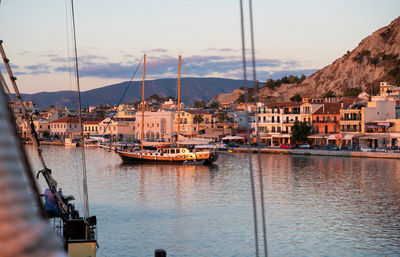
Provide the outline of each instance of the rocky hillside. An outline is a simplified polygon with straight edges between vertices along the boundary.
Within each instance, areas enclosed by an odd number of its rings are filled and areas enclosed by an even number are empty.
[[[319,70],[307,78],[300,84],[283,84],[277,87],[264,87],[260,89],[260,99],[267,101],[286,101],[295,94],[317,96],[321,96],[330,90],[337,95],[341,95],[350,88],[360,88],[364,91],[369,92],[373,89],[378,89],[379,82],[386,81],[400,86],[400,16],[387,26],[376,31],[366,38],[362,40],[355,49],[346,53],[340,58],[336,59],[333,63]]]
[[[306,79],[300,86],[305,89],[300,91],[309,93],[315,96],[323,94],[330,89],[338,95],[342,94],[347,88],[361,87],[365,91],[370,91],[372,86],[377,86],[381,80],[389,81],[394,84],[400,82],[400,16],[390,23],[391,24],[376,31],[371,35],[361,41],[357,47],[352,51],[347,53],[342,57],[336,60],[330,65],[318,71]]]
[[[213,102],[214,101],[216,101],[222,104],[227,103],[231,103],[236,101],[236,98],[237,100],[239,96],[245,93],[245,91],[240,89],[236,89],[232,91],[234,92],[228,93],[223,93],[216,96],[212,98],[209,104]]]

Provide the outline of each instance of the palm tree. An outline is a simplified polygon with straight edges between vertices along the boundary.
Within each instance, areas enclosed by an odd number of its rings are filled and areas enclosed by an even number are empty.
[[[195,115],[193,118],[193,123],[196,123],[197,125],[197,131],[199,131],[199,123],[202,123],[204,120],[203,115],[199,114],[200,115]]]
[[[218,115],[218,119],[222,124],[226,119],[227,121],[228,115],[227,117],[227,112],[223,111],[224,112],[219,112]]]

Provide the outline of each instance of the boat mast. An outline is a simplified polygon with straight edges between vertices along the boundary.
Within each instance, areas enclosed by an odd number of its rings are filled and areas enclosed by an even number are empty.
[[[54,179],[51,174],[51,170],[47,166],[43,158],[36,132],[35,132],[33,124],[31,124],[29,120],[31,119],[26,110],[16,82],[17,78],[14,76],[9,63],[9,60],[6,55],[4,49],[2,45],[3,41],[0,39],[0,53],[8,73],[10,80],[14,90],[16,98],[20,107],[22,114],[22,120],[25,126],[28,130],[32,143],[35,149],[43,169],[37,174],[42,173],[45,179],[48,186],[52,193],[54,198],[57,199],[57,205],[64,216],[67,214],[68,210],[66,204],[62,200],[57,191],[56,185],[58,185]],[[6,87],[5,82],[3,77],[1,81],[4,86]]]
[[[145,78],[145,74],[146,58],[146,54],[144,54],[143,74],[142,92],[142,112],[141,129],[141,150],[143,150],[144,131],[144,98]]]
[[[87,220],[89,216],[88,190],[87,187],[87,173],[86,168],[85,149],[84,145],[83,127],[81,111],[81,106],[80,85],[79,76],[78,61],[77,48],[76,39],[75,24],[74,11],[74,7],[73,0],[71,0],[72,17],[73,27],[74,50],[75,56],[75,61],[76,81],[77,85],[78,107],[78,114],[79,120],[80,136],[82,145],[81,150],[82,148],[82,157],[83,179],[83,192],[84,212],[84,216],[85,220]],[[87,234],[86,232],[86,236],[88,236]]]
[[[179,55],[178,73],[178,106],[177,111],[178,109],[177,126],[177,145],[179,148],[179,144],[180,126],[180,81],[181,63],[181,55]]]

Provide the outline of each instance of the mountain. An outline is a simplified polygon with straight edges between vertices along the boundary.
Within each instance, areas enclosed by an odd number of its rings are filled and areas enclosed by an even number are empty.
[[[398,17],[387,26],[376,31],[361,41],[355,49],[346,53],[340,58],[336,59],[333,63],[317,71],[307,78],[300,84],[284,84],[274,87],[262,87],[259,92],[260,98],[266,101],[287,101],[295,94],[305,95],[305,94],[318,97],[323,95],[330,90],[337,95],[343,95],[343,93],[352,88],[358,88],[369,93],[374,90],[378,90],[379,81],[387,81],[400,87],[400,17]],[[232,92],[232,97],[237,92]]]
[[[208,103],[216,94],[231,92],[235,89],[243,86],[243,81],[239,80],[216,78],[183,78],[181,81],[181,101],[187,104],[191,105],[197,100],[203,100]],[[107,86],[100,88],[89,90],[81,93],[82,105],[84,108],[92,105],[110,104],[111,105],[118,104],[129,82],[124,82]],[[33,101],[37,103],[38,107],[48,107],[52,105],[57,106],[66,106],[73,109],[77,108],[77,97],[75,91],[60,91],[56,92],[43,92],[32,94],[22,94],[24,101]],[[145,82],[145,99],[155,93],[162,97],[166,97],[170,95],[176,98],[177,94],[177,79],[159,79],[155,80],[150,80]],[[127,102],[132,102],[141,100],[142,90],[142,81],[134,81],[127,91],[122,103]]]

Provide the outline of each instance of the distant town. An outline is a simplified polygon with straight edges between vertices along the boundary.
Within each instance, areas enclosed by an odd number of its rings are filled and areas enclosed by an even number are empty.
[[[179,140],[192,139],[205,139],[216,142],[229,141],[239,144],[249,143],[256,144],[258,134],[263,147],[281,147],[285,148],[304,147],[351,149],[358,149],[362,147],[374,149],[398,149],[400,145],[400,87],[381,81],[378,95],[371,95],[364,92],[357,96],[339,97],[328,95],[324,97],[312,97],[304,94],[290,102],[254,102],[246,103],[240,102],[220,103],[216,101],[207,104],[203,101],[196,101],[192,108],[181,104]],[[89,107],[83,110],[83,131],[85,138],[96,138],[103,141],[131,143],[141,139],[142,110],[141,102],[125,103],[116,106],[103,105]],[[58,107],[39,109],[34,102],[24,102],[39,139],[43,141],[79,141],[80,129],[76,111]],[[164,99],[155,94],[145,100],[144,125],[144,140],[148,142],[174,142],[178,141],[177,128],[177,101],[171,97]],[[20,106],[11,100],[9,105],[14,114],[18,132],[22,138],[28,141],[29,132],[22,120]],[[249,133],[251,137],[245,137]]]

